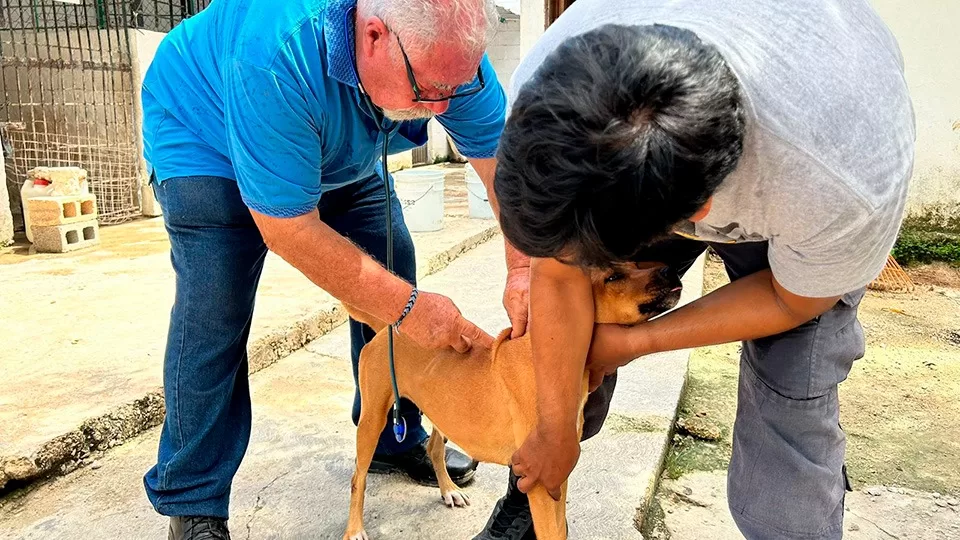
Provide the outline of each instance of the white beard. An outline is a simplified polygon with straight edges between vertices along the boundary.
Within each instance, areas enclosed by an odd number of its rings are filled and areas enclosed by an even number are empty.
[[[434,112],[426,108],[420,106],[417,106],[406,109],[383,109],[384,116],[393,121],[401,121],[429,119],[433,118],[435,114]]]

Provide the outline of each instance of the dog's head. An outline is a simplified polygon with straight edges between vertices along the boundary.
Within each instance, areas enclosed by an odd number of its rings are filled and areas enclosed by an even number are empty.
[[[612,323],[624,325],[633,325],[645,321],[670,309],[676,305],[680,298],[682,286],[676,271],[661,263],[621,263],[606,269],[598,269],[591,272],[597,323]]]

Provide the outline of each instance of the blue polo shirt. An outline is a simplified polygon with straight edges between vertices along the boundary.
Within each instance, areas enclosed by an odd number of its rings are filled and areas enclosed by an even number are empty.
[[[324,192],[376,174],[383,138],[359,91],[354,59],[354,0],[214,0],[207,9],[180,24],[163,40],[147,73],[142,90],[145,157],[158,182],[172,177],[212,175],[236,180],[245,203],[257,212],[278,217],[298,216],[314,210]],[[474,158],[494,157],[504,121],[507,100],[486,54],[481,63],[486,85],[478,94],[451,100],[449,109],[437,118],[465,157]],[[427,139],[426,120],[395,122],[385,120],[391,154],[424,145]]]

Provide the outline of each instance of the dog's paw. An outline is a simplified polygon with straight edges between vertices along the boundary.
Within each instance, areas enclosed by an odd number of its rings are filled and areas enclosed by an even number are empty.
[[[343,540],[369,540],[367,533],[363,530],[351,535],[348,533],[344,534]]]
[[[470,505],[469,499],[465,493],[455,490],[442,494],[443,503],[449,508],[460,507],[464,507]]]

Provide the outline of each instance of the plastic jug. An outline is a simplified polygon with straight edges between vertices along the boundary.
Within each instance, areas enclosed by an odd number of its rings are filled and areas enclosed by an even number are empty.
[[[21,188],[20,192],[23,217],[26,235],[29,242],[33,243],[33,237],[29,212],[29,207],[27,200],[35,197],[54,196],[54,185],[48,180],[37,178],[39,179],[28,179]]]

